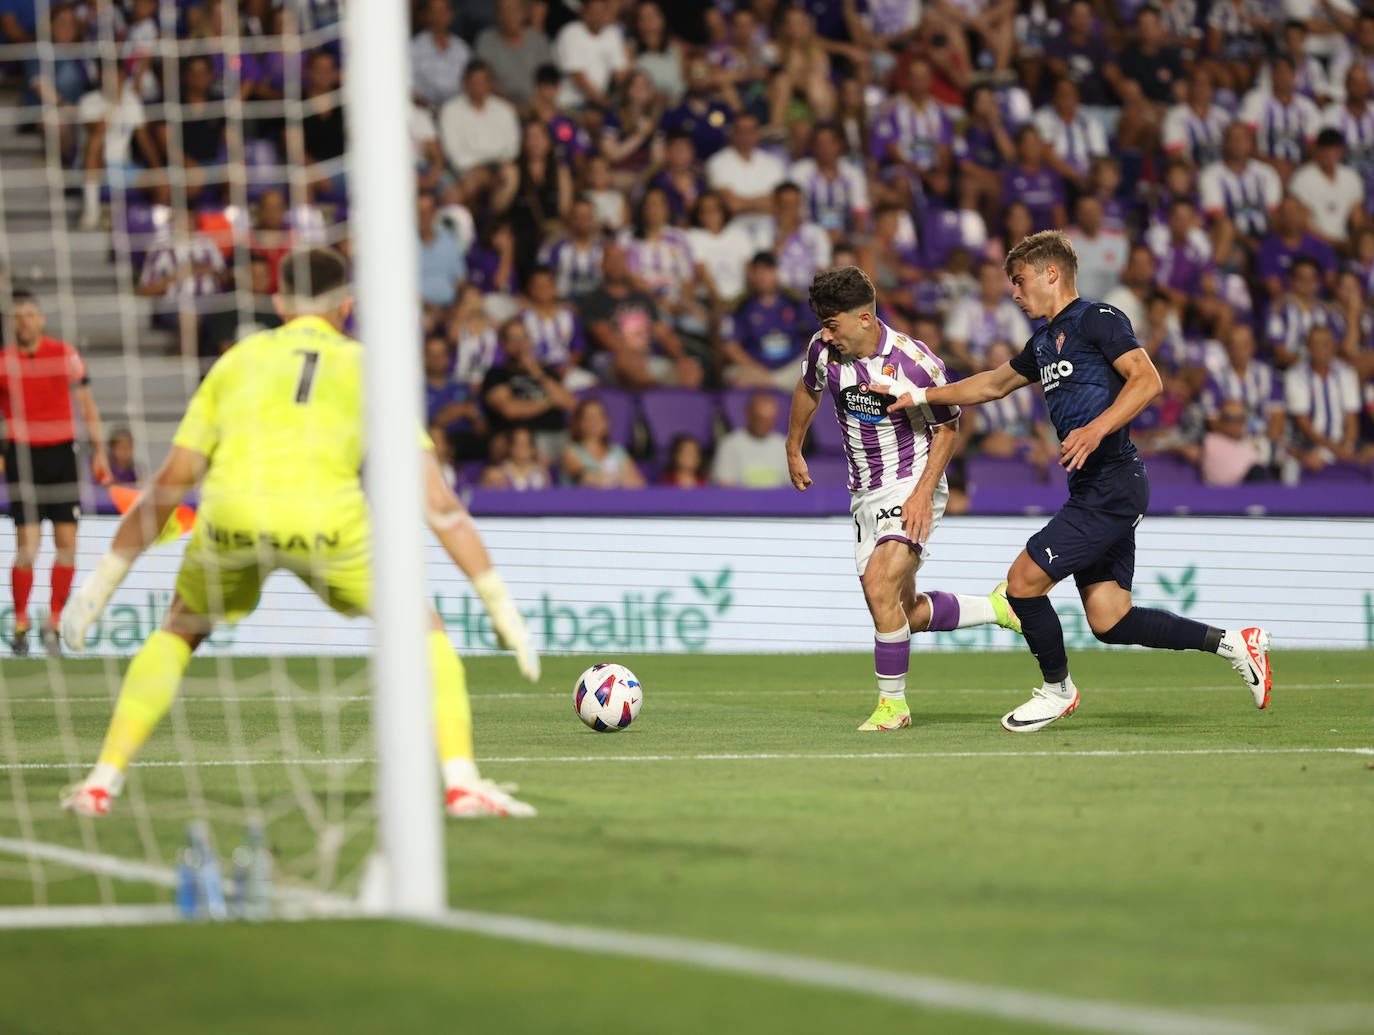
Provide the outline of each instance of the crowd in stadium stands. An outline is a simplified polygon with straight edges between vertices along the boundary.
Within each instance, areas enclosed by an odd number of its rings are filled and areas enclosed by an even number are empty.
[[[1157,476],[1224,484],[1368,477],[1374,460],[1374,12],[1347,0],[716,0],[708,5],[643,0],[424,0],[413,9],[411,135],[417,184],[424,361],[429,422],[456,477],[485,486],[786,485],[780,430],[813,322],[804,298],[813,274],[832,265],[860,264],[878,285],[882,319],[936,348],[954,377],[1003,363],[1030,334],[1000,267],[1005,251],[1029,231],[1064,226],[1080,254],[1079,291],[1122,308],[1161,372],[1166,390],[1135,423],[1135,438]],[[60,152],[87,175],[85,223],[100,226],[107,191],[130,191],[126,217],[158,223],[139,259],[137,293],[159,299],[159,317],[212,356],[235,340],[240,314],[216,318],[198,301],[231,292],[251,298],[265,324],[280,257],[294,243],[330,239],[347,206],[338,46],[302,50],[299,32],[338,17],[333,2],[179,3],[174,26],[157,0],[53,5],[52,40],[120,33],[126,58],[101,69],[62,61],[29,68],[28,92],[77,113],[62,129]],[[963,454],[1049,469],[1058,454],[1040,399],[1029,390],[975,409],[962,424]],[[252,116],[241,128],[205,110],[212,97],[281,100],[299,74],[303,120]],[[174,89],[154,56],[157,38],[175,32],[207,43],[182,61]],[[237,154],[247,162],[250,208],[236,207],[212,171]],[[842,478],[838,439],[822,413],[812,447],[818,466]],[[231,62],[221,41],[237,8],[240,35],[281,40]],[[171,163],[184,171],[184,208],[147,173]],[[0,36],[25,39],[24,3],[3,0]],[[181,117],[151,124],[143,105],[176,98]],[[282,165],[307,171],[289,192],[271,178]],[[237,244],[249,260],[225,262]]]

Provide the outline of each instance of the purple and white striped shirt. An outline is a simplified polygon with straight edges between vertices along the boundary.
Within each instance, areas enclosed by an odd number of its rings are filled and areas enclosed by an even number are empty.
[[[681,298],[683,285],[694,277],[694,265],[689,244],[685,232],[672,228],[665,228],[653,239],[629,237],[624,242],[629,269],[640,277],[655,298],[676,301]]]
[[[832,258],[831,242],[827,233],[815,223],[803,223],[798,229],[785,238],[774,238],[773,248],[777,261],[779,281],[783,288],[801,297],[805,297],[816,273],[830,266]]]
[[[488,326],[475,333],[465,330],[459,332],[456,337],[455,348],[455,357],[452,376],[455,380],[469,384],[480,384],[490,369],[496,364],[500,350],[498,331],[495,326]]]
[[[1272,366],[1260,360],[1252,360],[1242,374],[1229,364],[1212,371],[1202,394],[1202,404],[1208,418],[1217,417],[1224,401],[1240,401],[1246,405],[1252,424],[1260,425],[1255,430],[1261,430],[1271,410],[1276,407],[1282,409],[1284,405],[1282,386]]]
[[[813,158],[804,158],[793,164],[788,178],[801,189],[804,199],[806,218],[828,231],[852,231],[868,212],[870,206],[867,182],[863,171],[857,162],[847,158],[840,158],[834,178],[824,175]]]
[[[1346,323],[1342,313],[1328,303],[1318,302],[1310,308],[1306,308],[1292,298],[1283,298],[1271,306],[1266,324],[1266,337],[1271,350],[1281,346],[1299,357],[1306,356],[1306,342],[1309,333],[1314,326],[1329,326],[1338,344],[1346,333]]]
[[[924,107],[918,109],[907,96],[898,96],[876,120],[873,135],[873,144],[875,155],[881,163],[886,161],[889,144],[895,146],[899,155],[912,162],[922,171],[935,167],[941,146],[950,144],[953,137],[952,122],[942,107],[933,99],[928,99]]]
[[[848,486],[851,493],[865,493],[902,479],[919,477],[928,455],[932,427],[948,424],[960,417],[958,406],[924,406],[889,415],[886,408],[894,398],[869,388],[872,379],[891,379],[898,371],[916,386],[928,387],[946,384],[945,367],[924,343],[899,334],[881,322],[877,352],[865,359],[842,360],[823,340],[821,331],[813,335],[802,361],[802,382],[812,392],[829,391],[843,435],[843,445],[849,468]]]
[[[594,240],[584,248],[579,248],[573,240],[565,238],[553,242],[545,247],[539,255],[539,264],[551,267],[555,273],[558,296],[562,298],[575,298],[591,293],[601,286],[603,277],[602,266],[604,247],[600,240]]]
[[[1359,379],[1353,368],[1339,360],[1333,360],[1326,374],[1322,375],[1315,372],[1304,359],[1285,372],[1284,387],[1287,409],[1291,416],[1305,416],[1311,420],[1314,431],[1328,438],[1339,441],[1345,437],[1345,423],[1348,413],[1359,414],[1361,407]]]
[[[975,411],[976,428],[983,434],[1001,432],[1020,437],[1031,435],[1035,425],[1046,421],[1041,394],[1036,392],[1013,392],[1001,399],[980,404]]]
[[[1343,161],[1360,173],[1366,185],[1367,200],[1374,185],[1374,104],[1366,104],[1360,113],[1353,112],[1346,103],[1328,105],[1323,114],[1323,125],[1338,129],[1344,137],[1346,151]]]
[[[1270,94],[1253,89],[1246,97],[1238,118],[1256,130],[1256,150],[1260,156],[1296,162],[1303,161],[1308,145],[1320,129],[1321,113],[1315,102],[1297,92],[1286,105]]]
[[[532,308],[527,309],[520,315],[533,346],[535,356],[542,366],[557,368],[569,363],[573,355],[585,351],[585,338],[579,317],[571,305],[560,304],[551,316],[544,316]]]
[[[1224,134],[1234,117],[1218,104],[1211,105],[1205,116],[1198,113],[1191,105],[1179,104],[1168,109],[1163,122],[1162,141],[1165,152],[1170,155],[1179,155],[1201,166],[1220,159]]]

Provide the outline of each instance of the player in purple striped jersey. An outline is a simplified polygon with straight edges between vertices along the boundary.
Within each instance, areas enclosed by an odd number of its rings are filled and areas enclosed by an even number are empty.
[[[891,730],[911,725],[905,694],[911,634],[994,623],[1019,632],[1019,624],[1005,598],[1005,582],[987,597],[936,592],[916,593],[915,576],[925,558],[927,541],[942,518],[949,495],[944,472],[956,445],[959,408],[923,405],[889,415],[890,397],[870,387],[872,381],[900,376],[914,384],[932,386],[945,384],[944,366],[926,346],[888,328],[876,315],[874,285],[860,269],[849,265],[817,274],[810,287],[810,307],[822,325],[808,345],[792,402],[786,448],[790,478],[799,491],[813,484],[800,448],[824,394],[830,394],[843,434],[843,447],[848,460],[856,566],[875,627],[874,657],[879,693],[879,706],[859,730]]]
[[[1073,576],[1093,635],[1105,643],[1212,652],[1227,658],[1248,685],[1258,708],[1267,707],[1272,683],[1269,632],[1257,627],[1223,631],[1166,611],[1134,606],[1131,593],[1135,564],[1135,529],[1148,509],[1149,485],[1145,468],[1129,435],[1130,424],[1162,390],[1159,374],[1120,310],[1079,296],[1076,289],[1077,255],[1065,234],[1052,230],[1029,235],[1010,251],[1003,266],[1013,285],[1013,299],[1031,319],[1045,319],[1018,356],[996,369],[983,371],[953,385],[904,384],[905,370],[884,378],[879,387],[897,396],[888,409],[899,415],[914,407],[931,409],[991,402],[1039,380],[1049,414],[1061,441],[1061,463],[1069,472],[1069,500],[1042,530],[1032,536],[1009,570],[1009,600],[1023,625],[1023,633],[1045,680],[1028,701],[1004,716],[1001,725],[1010,732],[1035,732],[1075,712],[1080,698],[1069,672],[1062,627],[1047,594],[1058,582]]]

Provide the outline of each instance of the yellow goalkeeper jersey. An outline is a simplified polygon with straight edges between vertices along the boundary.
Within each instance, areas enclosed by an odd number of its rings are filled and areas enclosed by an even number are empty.
[[[277,517],[305,517],[302,511],[318,514],[321,504],[342,510],[364,506],[360,472],[363,456],[362,346],[318,317],[305,315],[279,328],[247,336],[217,361],[193,397],[172,442],[204,454],[210,461],[201,491],[202,509],[213,511],[217,503],[233,503],[241,514],[243,504],[263,507],[263,524]]]

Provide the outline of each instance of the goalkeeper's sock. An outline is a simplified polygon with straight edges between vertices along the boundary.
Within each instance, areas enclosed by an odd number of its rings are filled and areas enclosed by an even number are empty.
[[[70,595],[75,572],[74,566],[54,564],[51,575],[51,586],[50,623],[56,627],[58,623],[63,609]]]
[[[183,638],[159,629],[151,635],[129,665],[96,767],[109,766],[122,773],[170,707],[191,657],[191,647]]]
[[[444,631],[432,630],[428,636],[433,694],[433,715],[438,751],[442,766],[445,786],[470,785],[477,777],[473,746],[471,714],[463,665]]]
[[[992,603],[988,597],[980,596],[961,595],[939,591],[931,591],[924,594],[930,602],[931,616],[926,631],[946,631],[996,623],[997,617]]]
[[[29,623],[28,614],[28,604],[34,581],[33,567],[24,567],[14,566],[12,570],[12,592],[14,607],[14,623],[17,628],[28,628]]]

